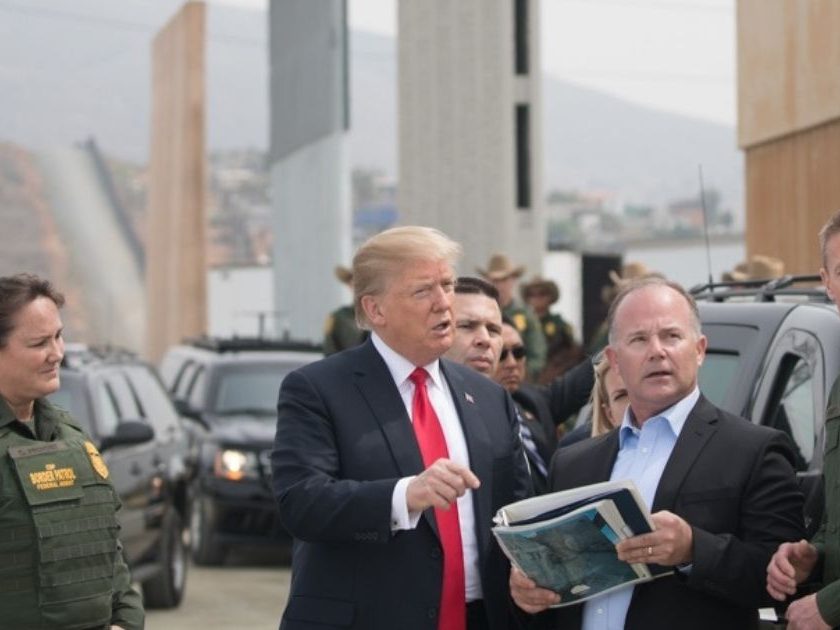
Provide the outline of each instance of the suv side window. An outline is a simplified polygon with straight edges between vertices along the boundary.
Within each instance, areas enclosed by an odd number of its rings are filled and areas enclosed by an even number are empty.
[[[765,424],[787,433],[796,446],[796,471],[807,470],[814,453],[817,437],[815,427],[815,380],[813,371],[806,360],[792,353],[784,355],[774,389],[773,399],[778,399],[778,403],[769,407]]]
[[[190,407],[194,409],[204,409],[206,405],[205,402],[205,393],[207,382],[207,377],[208,371],[204,366],[200,366],[191,380],[192,384],[188,393]]]
[[[116,406],[116,398],[110,386],[107,382],[103,381],[96,384],[95,389],[95,404],[98,409],[99,413],[97,414],[99,434],[103,436],[113,435],[119,423],[119,413]]]
[[[173,390],[178,376],[182,369],[182,366],[185,361],[184,357],[179,353],[174,351],[166,354],[160,364],[160,373],[161,379],[167,390]]]
[[[200,367],[197,362],[190,360],[185,362],[175,380],[170,390],[174,399],[181,401],[186,400],[189,390],[196,372]]]
[[[114,394],[121,421],[129,419],[134,420],[142,419],[145,415],[136,393],[129,382],[126,374],[121,371],[107,376],[106,379],[111,387]]]
[[[177,415],[169,399],[166,395],[161,384],[146,366],[137,365],[126,368],[126,372],[130,375],[132,382],[144,404],[145,419],[153,428],[157,436],[162,436],[172,432],[177,426]]]
[[[816,336],[810,331],[792,327],[779,335],[769,352],[765,364],[765,372],[758,387],[751,415],[752,420],[779,429],[787,434],[795,446],[795,466],[798,473],[811,472],[812,468],[821,464],[817,444],[822,419],[822,408],[824,397],[824,350]]]

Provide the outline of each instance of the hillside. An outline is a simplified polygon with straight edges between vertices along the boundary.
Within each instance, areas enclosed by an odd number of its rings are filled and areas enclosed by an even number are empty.
[[[94,136],[108,154],[141,163],[147,158],[148,144],[150,39],[181,3],[176,0],[122,0],[118,3],[101,0],[31,0],[0,6],[0,58],[8,60],[0,70],[0,121],[0,139],[36,149]],[[588,89],[547,77],[544,83],[544,147],[545,188],[594,189],[611,192],[628,201],[659,203],[667,199],[696,195],[698,164],[703,164],[706,185],[721,191],[724,205],[742,214],[742,159],[736,148],[733,128],[652,110]],[[208,13],[208,145],[211,150],[247,147],[265,148],[268,128],[266,26],[264,13],[212,5]],[[396,173],[395,40],[356,31],[351,36],[352,129],[350,143],[351,164]]]

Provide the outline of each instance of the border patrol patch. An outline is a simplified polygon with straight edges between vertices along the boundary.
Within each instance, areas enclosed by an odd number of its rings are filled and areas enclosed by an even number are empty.
[[[527,319],[523,313],[515,313],[512,318],[515,326],[520,333],[524,332],[527,328]]]
[[[93,443],[87,440],[84,445],[92,466],[98,475],[104,479],[107,479],[109,475],[109,471],[101,455]]]

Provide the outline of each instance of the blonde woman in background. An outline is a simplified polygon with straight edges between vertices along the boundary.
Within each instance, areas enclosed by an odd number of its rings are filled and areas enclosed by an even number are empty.
[[[629,402],[626,389],[620,375],[610,365],[606,357],[602,354],[595,360],[594,371],[594,383],[590,397],[591,417],[582,424],[579,424],[559,441],[558,448],[563,448],[582,440],[604,434],[621,424],[625,410]]]
[[[592,423],[590,436],[595,437],[608,432],[621,424],[625,410],[629,402],[627,392],[622,379],[616,370],[612,369],[608,360],[604,356],[595,366],[595,382],[592,392]]]

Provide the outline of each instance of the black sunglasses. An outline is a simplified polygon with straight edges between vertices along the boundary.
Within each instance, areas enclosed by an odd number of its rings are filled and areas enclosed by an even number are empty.
[[[514,359],[519,360],[526,356],[526,349],[524,345],[519,345],[509,348],[506,347],[502,349],[500,356],[500,361],[504,361],[508,356],[509,352],[513,355]]]

